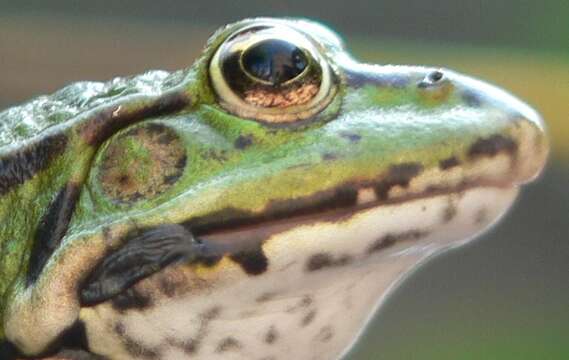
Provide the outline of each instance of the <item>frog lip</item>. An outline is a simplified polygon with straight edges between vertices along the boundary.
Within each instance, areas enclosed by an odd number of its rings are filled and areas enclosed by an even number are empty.
[[[255,244],[267,238],[272,234],[282,232],[297,226],[318,222],[336,222],[346,220],[358,212],[373,208],[396,205],[412,201],[441,196],[449,196],[455,194],[460,194],[476,188],[492,188],[508,190],[519,186],[515,181],[478,181],[474,182],[464,182],[454,187],[436,187],[432,186],[421,192],[408,194],[386,199],[379,199],[371,187],[361,187],[355,190],[355,199],[346,195],[347,190],[343,189],[339,191],[339,195],[333,195],[309,206],[303,207],[296,207],[291,204],[290,208],[276,212],[245,216],[225,217],[206,217],[199,219],[201,224],[194,220],[182,224],[191,230],[193,234],[201,238],[226,243],[231,251],[236,251],[235,247],[247,246],[247,244]]]

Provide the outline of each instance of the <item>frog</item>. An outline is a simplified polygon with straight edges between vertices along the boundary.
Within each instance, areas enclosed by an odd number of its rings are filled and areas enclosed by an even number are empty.
[[[496,85],[441,67],[361,63],[349,53],[343,40],[331,29],[315,21],[293,18],[249,18],[221,27],[208,41],[200,57],[186,69],[171,72],[156,70],[103,82],[80,82],[0,112],[0,353],[3,359],[23,358],[108,359],[341,359],[347,355],[385,300],[409,274],[435,255],[467,243],[496,224],[511,207],[523,186],[537,177],[545,165],[549,148],[543,119],[531,106]]]

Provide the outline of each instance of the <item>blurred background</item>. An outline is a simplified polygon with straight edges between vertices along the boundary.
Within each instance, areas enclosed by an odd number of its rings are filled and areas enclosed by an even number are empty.
[[[343,35],[347,45],[359,58],[375,63],[418,64],[446,66],[490,81],[510,90],[537,108],[547,121],[553,149],[548,168],[540,180],[525,189],[515,208],[498,227],[471,245],[439,256],[418,269],[403,283],[379,313],[348,359],[352,360],[383,359],[569,359],[569,0],[434,1],[418,0],[284,1],[196,1],[168,0],[108,1],[44,0],[26,1],[0,0],[0,109],[40,94],[52,92],[70,82],[81,80],[105,80],[150,69],[173,70],[189,66],[200,51],[210,33],[225,23],[245,17],[265,15],[310,17],[322,21]]]

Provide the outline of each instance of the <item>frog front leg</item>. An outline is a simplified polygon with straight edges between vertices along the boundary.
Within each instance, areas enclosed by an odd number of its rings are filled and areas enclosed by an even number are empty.
[[[166,267],[181,262],[189,262],[215,255],[215,249],[208,243],[195,239],[189,230],[180,225],[160,225],[152,229],[134,230],[124,238],[123,243],[116,247],[103,248],[103,242],[91,243],[102,256],[93,256],[94,248],[83,249],[83,256],[78,247],[86,246],[87,242],[77,240],[80,245],[73,247],[64,247],[53,254],[35,283],[30,285],[10,303],[5,324],[6,334],[12,345],[6,345],[5,355],[14,358],[20,348],[25,354],[49,353],[60,347],[88,348],[86,337],[79,315],[80,308],[95,305],[113,298],[127,290],[138,281],[162,270]],[[92,258],[101,258],[97,264],[82,263],[86,254],[90,254]]]
[[[80,288],[80,299],[83,306],[92,306],[110,299],[125,291],[139,281],[159,271],[172,264],[182,262],[189,262],[208,255],[208,249],[202,241],[198,241],[187,229],[180,225],[172,224],[135,232],[123,246],[104,258],[91,273]]]

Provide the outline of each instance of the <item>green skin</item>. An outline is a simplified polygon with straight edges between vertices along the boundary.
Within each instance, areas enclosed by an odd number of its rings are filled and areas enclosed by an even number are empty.
[[[541,120],[530,108],[504,92],[479,81],[445,70],[443,79],[430,86],[418,86],[437,69],[402,66],[374,66],[357,63],[348,56],[335,34],[317,24],[287,20],[270,20],[293,27],[306,28],[333,69],[337,83],[337,94],[323,110],[308,119],[291,124],[273,125],[232,115],[219,104],[218,96],[211,85],[208,64],[218,46],[237,29],[261,20],[250,19],[225,27],[214,35],[201,57],[189,69],[171,74],[155,72],[106,84],[86,83],[72,85],[55,94],[0,113],[0,164],[19,150],[39,144],[46,137],[59,134],[67,139],[64,149],[53,147],[45,166],[28,178],[0,194],[0,272],[1,316],[7,323],[13,305],[27,286],[33,286],[34,296],[43,297],[42,289],[52,276],[57,276],[64,252],[74,248],[89,252],[91,241],[93,252],[84,255],[92,259],[91,268],[104,252],[102,232],[110,233],[112,246],[119,246],[123,234],[134,228],[185,222],[204,217],[214,224],[238,216],[227,212],[213,219],[211,215],[227,209],[239,210],[242,216],[262,216],[272,211],[269,205],[293,199],[310,199],[316,194],[324,194],[347,184],[371,184],[387,177],[391,167],[403,164],[417,164],[425,171],[441,168],[441,163],[454,158],[453,167],[470,168],[462,184],[497,180],[504,185],[523,183],[534,177],[542,167],[547,153],[547,145]],[[163,124],[174,130],[188,159],[182,172],[174,183],[150,193],[144,192],[134,201],[118,201],[107,194],[108,190],[121,192],[111,183],[102,181],[106,149],[123,134],[150,123]],[[60,190],[71,183],[80,188],[80,194],[61,244],[33,285],[25,285],[38,226]],[[151,152],[135,139],[120,142],[121,158],[116,160],[116,167],[124,170],[138,165],[133,187],[148,183],[158,175],[152,173]],[[476,170],[476,160],[498,154],[509,155],[512,164],[508,172],[489,179]],[[493,143],[475,154],[472,147],[478,142],[497,138],[514,145],[503,147],[504,141]],[[110,131],[100,130],[114,122]],[[0,326],[0,340],[6,330]]]

